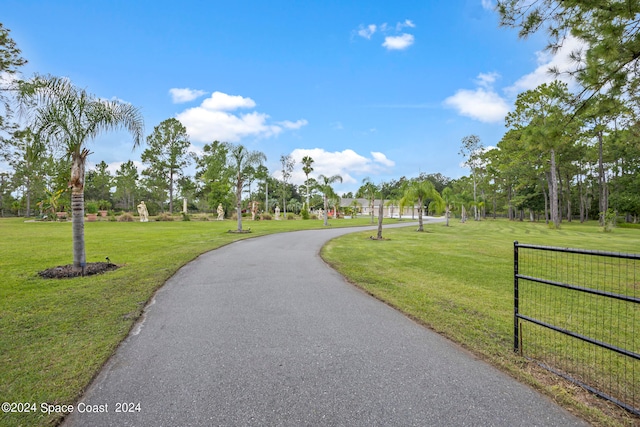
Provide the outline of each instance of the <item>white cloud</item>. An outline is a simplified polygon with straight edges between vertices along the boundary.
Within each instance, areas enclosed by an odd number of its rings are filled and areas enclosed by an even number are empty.
[[[399,22],[394,26],[388,25],[386,22],[380,25],[370,24],[366,26],[361,24],[358,29],[353,32],[361,37],[371,40],[373,35],[378,32],[385,36],[385,39],[382,46],[390,50],[402,50],[406,49],[414,43],[414,35],[407,33],[398,34],[405,28],[415,28],[416,26],[412,20],[406,19],[405,21]]]
[[[477,77],[475,81],[479,87],[474,90],[460,89],[453,95],[444,100],[444,105],[457,110],[459,114],[484,122],[489,123],[499,122],[503,120],[510,109],[506,100],[493,90],[493,84],[501,77],[499,73],[495,72],[489,73],[480,73]]]
[[[570,54],[575,51],[586,50],[587,46],[583,41],[572,36],[568,36],[565,40],[561,48],[554,54],[541,51],[536,53],[538,66],[534,71],[520,78],[511,86],[504,90],[509,94],[514,96],[521,92],[533,89],[544,83],[549,83],[555,80],[561,80],[567,83],[571,87],[575,82],[570,76],[563,74],[557,77],[548,71],[551,68],[557,68],[560,72],[564,72],[575,69],[576,63],[570,58]]]
[[[309,123],[303,119],[294,122],[288,120],[270,124],[268,115],[254,111],[243,114],[234,114],[229,111],[241,108],[252,108],[257,104],[250,98],[230,95],[215,91],[210,97],[204,100],[200,106],[187,109],[175,116],[186,127],[192,141],[209,142],[216,140],[228,142],[237,142],[246,137],[266,138],[279,135],[284,129],[295,130],[304,126]]]
[[[456,109],[459,114],[484,122],[492,123],[502,121],[511,108],[506,99],[494,90],[493,86],[500,76],[497,72],[479,74],[476,79],[477,89],[473,90],[461,89],[444,101],[444,105]],[[578,51],[584,51],[587,47],[584,42],[574,37],[567,37],[562,46],[554,55],[543,51],[537,52],[537,66],[534,71],[521,77],[512,85],[503,89],[508,99],[513,100],[519,93],[533,89],[544,83],[549,83],[557,79],[561,80],[569,84],[570,89],[575,88],[576,82],[565,72],[576,69],[577,63],[570,57],[571,53]],[[557,68],[562,74],[556,76],[549,72],[549,68]]]
[[[481,0],[481,4],[483,8],[483,9],[493,11],[495,7],[493,0]]]
[[[376,32],[377,28],[378,27],[374,24],[369,24],[369,25],[365,27],[366,26],[361,25],[357,33],[360,36],[367,39],[371,39],[371,36]]]
[[[494,72],[490,73],[480,73],[477,78],[476,83],[482,87],[487,88],[491,88],[495,82],[500,76],[498,73]]]
[[[474,90],[468,90],[462,89],[457,91],[456,94],[446,99],[443,103],[447,106],[456,109],[459,114],[487,123],[498,122],[504,119],[509,110],[509,106],[503,98],[491,89],[481,87]]]
[[[215,111],[232,111],[239,108],[252,108],[256,106],[256,103],[251,98],[247,98],[237,95],[230,95],[216,91],[208,98],[203,101],[202,106],[204,108]]]
[[[388,159],[383,153],[375,152],[371,153],[371,158],[361,155],[350,149],[346,149],[342,151],[329,152],[319,148],[312,149],[295,149],[291,154],[297,165],[291,181],[297,184],[301,184],[305,181],[305,176],[301,169],[301,161],[304,156],[309,156],[315,160],[312,166],[314,169],[310,176],[315,178],[321,174],[327,176],[340,175],[343,179],[343,184],[356,184],[360,181],[357,177],[381,172],[395,165],[395,162]]]
[[[206,94],[207,92],[200,90],[194,90],[187,88],[173,88],[169,90],[170,95],[171,93],[173,103],[182,103],[191,101],[196,99]]]
[[[304,119],[300,119],[302,120],[297,120],[296,122],[286,121],[278,122],[278,124],[287,129],[299,129],[304,126],[308,125],[308,121]]]
[[[388,159],[383,153],[379,152],[371,152],[372,158],[373,156],[374,161],[388,167],[392,167],[396,165],[394,161]]]
[[[415,24],[410,20],[408,19],[403,22],[396,24],[396,31],[400,31],[404,28],[406,27],[415,28]]]
[[[402,50],[406,49],[414,43],[414,36],[410,34],[404,33],[399,36],[389,36],[385,37],[385,42],[381,45],[385,47],[389,50]]]

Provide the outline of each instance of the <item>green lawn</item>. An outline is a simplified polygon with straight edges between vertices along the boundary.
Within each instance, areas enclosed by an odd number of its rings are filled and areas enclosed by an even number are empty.
[[[103,275],[61,280],[45,280],[37,276],[38,271],[72,262],[71,223],[26,223],[20,219],[0,219],[0,332],[0,396],[2,401],[59,404],[73,404],[130,329],[155,290],[180,267],[200,254],[238,239],[285,231],[322,227],[322,221],[244,221],[244,229],[251,228],[253,233],[240,235],[226,232],[235,228],[235,221],[209,221],[129,223],[99,222],[86,224],[87,262],[103,261],[107,256],[122,268]],[[371,292],[518,376],[522,365],[512,353],[512,240],[530,243],[633,252],[639,252],[640,229],[618,229],[607,235],[596,226],[564,225],[560,231],[552,231],[546,225],[500,221],[469,222],[464,225],[454,221],[449,229],[440,224],[426,226],[427,233],[415,233],[415,227],[384,230],[385,241],[370,241],[371,232],[358,232],[330,242],[323,255],[342,272]],[[60,417],[43,415],[38,409],[34,414],[0,414],[0,425],[54,425]],[[368,217],[355,220],[330,220],[333,226],[369,225]],[[533,382],[527,375],[520,375],[521,379]]]
[[[252,230],[251,234],[233,234],[226,231],[236,228],[236,221],[188,221],[138,223],[100,222],[86,223],[85,232],[87,262],[105,261],[105,257],[124,267],[103,275],[57,280],[40,278],[37,271],[72,263],[71,223],[41,222],[26,223],[21,219],[0,219],[0,353],[0,401],[5,402],[28,402],[56,404],[70,404],[74,402],[128,332],[155,290],[165,282],[177,269],[200,254],[235,240],[277,232],[323,227],[322,221],[243,221],[243,228]],[[38,409],[35,414],[0,414],[0,426],[56,424],[58,418],[54,416],[45,417]],[[329,223],[336,226],[369,225],[368,217],[352,220],[334,220]]]
[[[425,233],[414,232],[415,228],[389,229],[384,232],[385,241],[368,240],[370,233],[358,232],[338,238],[326,245],[322,252],[323,258],[351,281],[378,298],[401,310],[438,332],[448,337],[517,377],[539,387],[545,388],[522,370],[522,360],[513,354],[513,241],[517,240],[522,243],[633,253],[640,253],[640,229],[615,229],[613,233],[605,233],[595,224],[563,223],[561,230],[552,230],[543,223],[511,222],[504,220],[487,220],[478,222],[468,221],[464,224],[452,220],[450,228],[438,223],[426,226]],[[616,422],[601,416],[595,411],[587,409],[560,390],[552,386],[547,388],[556,399],[560,399],[594,423]]]

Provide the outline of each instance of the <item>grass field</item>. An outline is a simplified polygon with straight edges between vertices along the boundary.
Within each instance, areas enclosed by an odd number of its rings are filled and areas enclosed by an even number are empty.
[[[375,241],[368,239],[370,233],[353,233],[331,241],[323,250],[322,255],[333,266],[351,281],[378,298],[403,311],[438,332],[448,337],[520,379],[544,390],[553,397],[596,424],[632,424],[640,422],[613,408],[614,417],[609,417],[582,404],[580,395],[572,396],[567,389],[553,385],[545,385],[531,375],[528,369],[523,370],[523,360],[513,354],[513,241],[517,240],[522,243],[633,253],[640,253],[640,229],[617,229],[612,233],[605,233],[594,223],[587,225],[565,223],[560,230],[551,230],[543,223],[511,222],[504,220],[487,220],[479,222],[469,221],[463,224],[453,220],[450,227],[439,224],[427,225],[425,233],[418,233],[411,228],[385,230],[384,237],[389,240]]]
[[[240,235],[226,232],[235,228],[235,221],[210,221],[130,223],[98,222],[86,224],[87,262],[103,261],[107,256],[122,268],[102,275],[62,280],[45,280],[37,276],[38,271],[72,262],[71,223],[26,223],[19,219],[0,219],[0,401],[60,404],[72,404],[128,332],[154,291],[180,267],[200,254],[238,239],[279,232],[322,227],[322,221],[247,221],[242,224],[253,233]],[[370,241],[371,232],[357,232],[331,242],[324,251],[324,256],[351,280],[523,380],[542,388],[512,353],[512,240],[528,243],[631,252],[640,252],[640,229],[620,229],[606,235],[595,225],[564,224],[560,231],[549,230],[546,225],[500,221],[471,222],[463,224],[454,221],[448,229],[441,224],[429,225],[426,233],[416,233],[414,228],[384,230],[385,241]],[[56,424],[60,417],[43,415],[38,407],[36,412],[25,414],[0,414],[0,426]],[[593,422],[604,424],[616,422],[576,403],[574,394],[552,385],[545,388],[561,403],[576,408]],[[369,218],[329,221],[334,226],[369,225]]]
[[[0,347],[0,401],[5,402],[72,404],[125,336],[154,292],[179,268],[202,253],[239,239],[278,232],[323,227],[322,221],[244,221],[243,228],[253,230],[248,234],[235,234],[226,232],[236,228],[236,221],[188,221],[138,223],[100,222],[86,223],[85,232],[87,262],[105,261],[105,256],[122,267],[107,274],[70,279],[42,279],[37,274],[40,270],[72,263],[71,222],[26,222],[21,219],[0,219]],[[24,414],[0,413],[0,426],[55,424],[60,417],[42,415],[39,405],[35,412]],[[334,220],[329,223],[334,226],[369,225],[369,218],[351,220]]]

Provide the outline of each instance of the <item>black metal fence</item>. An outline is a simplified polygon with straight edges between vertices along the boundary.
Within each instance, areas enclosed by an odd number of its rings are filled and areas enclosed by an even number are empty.
[[[640,255],[521,244],[516,241],[514,245],[514,349],[547,369],[640,416]]]

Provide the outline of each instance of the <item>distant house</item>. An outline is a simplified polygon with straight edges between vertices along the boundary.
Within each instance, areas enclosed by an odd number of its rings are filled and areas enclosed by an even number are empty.
[[[343,211],[347,208],[352,208],[354,205],[354,201],[357,202],[359,215],[370,215],[371,213],[368,199],[364,198],[341,198],[340,207]],[[390,205],[387,199],[381,201],[384,205],[384,217],[400,217],[400,207],[396,204]],[[402,213],[402,217],[411,217],[417,215],[418,210],[418,206],[417,204],[413,206],[405,206]],[[373,203],[373,211],[374,217],[377,217],[381,200],[376,198]]]

